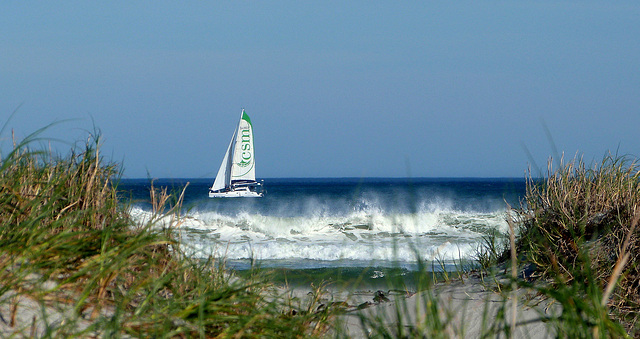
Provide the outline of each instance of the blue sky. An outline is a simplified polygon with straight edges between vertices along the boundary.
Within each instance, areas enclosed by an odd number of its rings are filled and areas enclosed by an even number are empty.
[[[542,167],[553,153],[544,125],[558,150],[571,159],[578,152],[586,161],[599,160],[608,150],[637,157],[640,149],[640,1],[315,1],[227,1],[221,2],[119,1],[99,2],[73,1],[53,2],[3,1],[0,7],[0,115],[2,124],[17,109],[8,126],[20,137],[54,121],[70,120],[48,130],[45,136],[72,142],[83,139],[94,124],[102,131],[104,156],[123,163],[126,177],[214,177],[243,106],[250,115],[255,129],[257,177],[405,177],[522,177],[531,161]],[[10,131],[0,137],[3,147],[10,145]],[[53,146],[65,153],[69,144],[57,143]]]

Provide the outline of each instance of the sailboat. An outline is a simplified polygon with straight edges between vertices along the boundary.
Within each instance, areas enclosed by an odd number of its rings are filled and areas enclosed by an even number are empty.
[[[255,154],[253,133],[253,129],[251,121],[244,108],[241,113],[241,117],[237,127],[232,137],[212,186],[209,190],[209,197],[213,198],[224,197],[263,197],[263,183],[255,181]]]

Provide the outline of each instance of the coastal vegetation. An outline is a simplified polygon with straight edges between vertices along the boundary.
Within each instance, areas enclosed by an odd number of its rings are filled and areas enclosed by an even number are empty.
[[[374,337],[464,337],[464,328],[453,328],[457,314],[448,309],[433,287],[437,281],[448,284],[473,280],[500,297],[476,312],[483,318],[479,337],[514,336],[517,301],[559,309],[554,313],[542,312],[528,323],[543,323],[560,337],[637,337],[640,300],[640,226],[640,176],[636,162],[624,157],[608,156],[592,167],[577,158],[555,169],[550,164],[545,178],[529,177],[523,205],[506,213],[511,230],[509,235],[490,234],[478,252],[479,269],[472,272],[460,262],[458,273],[434,275],[429,263],[419,262],[415,291],[393,291],[402,297],[389,302],[389,295],[376,292],[373,302],[366,302],[354,308],[341,301],[328,303],[322,300],[323,282],[304,298],[295,297],[262,270],[250,270],[239,276],[226,269],[220,258],[195,259],[184,254],[177,230],[181,221],[183,191],[170,192],[152,186],[149,195],[154,214],[146,220],[135,220],[129,215],[130,203],[117,188],[122,169],[119,164],[105,161],[100,152],[100,134],[95,132],[66,156],[58,155],[37,144],[40,130],[14,145],[0,161],[0,336],[79,337],[95,336],[170,337],[293,337],[350,336],[343,323],[345,310],[357,315],[361,333]],[[393,307],[392,317],[382,316],[372,307],[386,303]],[[389,281],[394,288],[403,285],[404,281]],[[411,296],[415,305],[406,304]]]
[[[143,222],[134,221],[128,214],[128,203],[118,199],[118,180],[122,171],[118,164],[105,162],[100,153],[100,134],[94,132],[81,147],[74,147],[66,157],[53,154],[44,147],[33,148],[40,131],[18,143],[1,159],[0,174],[0,335],[26,337],[114,336],[155,337],[291,337],[316,336],[328,330],[331,308],[324,308],[318,312],[308,312],[317,308],[312,297],[307,304],[297,304],[284,298],[284,293],[276,289],[258,272],[237,279],[215,260],[197,260],[184,255],[174,229],[178,226],[181,195],[154,188],[149,192],[155,215]]]
[[[640,336],[637,326],[640,315],[640,213],[640,173],[637,162],[624,157],[608,155],[599,163],[589,166],[579,157],[565,164],[562,160],[556,170],[549,161],[547,176],[542,179],[529,178],[524,207],[517,211],[516,223],[519,227],[519,235],[516,246],[523,262],[532,266],[536,270],[530,278],[537,282],[539,292],[561,304],[564,309],[559,319],[560,332],[570,337],[579,336],[610,337],[626,336],[625,331],[632,336]]]

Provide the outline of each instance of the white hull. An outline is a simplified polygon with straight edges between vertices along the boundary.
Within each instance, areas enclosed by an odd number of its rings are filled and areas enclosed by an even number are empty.
[[[209,197],[212,198],[232,198],[249,197],[258,198],[263,196],[263,194],[261,193],[249,191],[229,191],[227,192],[209,192]]]

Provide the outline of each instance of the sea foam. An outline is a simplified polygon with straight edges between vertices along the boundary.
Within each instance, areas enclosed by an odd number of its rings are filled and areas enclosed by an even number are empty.
[[[191,255],[201,257],[213,256],[233,260],[246,259],[269,260],[294,260],[339,261],[350,260],[380,262],[415,262],[419,260],[434,260],[449,261],[473,258],[484,237],[494,230],[503,233],[507,231],[504,211],[485,213],[452,210],[438,205],[424,204],[413,213],[387,212],[371,204],[370,206],[356,209],[349,213],[332,214],[325,210],[316,210],[304,216],[288,216],[268,215],[244,210],[231,215],[213,211],[193,211],[181,217],[179,225],[183,248]],[[151,218],[151,212],[135,207],[130,214],[142,222]],[[166,224],[170,220],[162,220],[161,224]]]
[[[291,267],[334,265],[353,265],[357,263],[415,263],[419,260],[449,261],[473,258],[486,237],[494,233],[505,235],[508,231],[505,200],[515,207],[524,193],[525,185],[523,180],[433,179],[275,179],[266,181],[267,194],[261,199],[209,199],[206,194],[210,183],[206,181],[196,181],[187,187],[184,208],[178,221],[169,217],[154,219],[156,226],[177,225],[182,248],[187,254],[197,257],[213,256],[230,260],[256,260],[285,262]],[[137,195],[130,214],[141,223],[148,222],[153,216],[149,202],[144,202],[147,186],[133,181],[129,187],[134,188]]]

